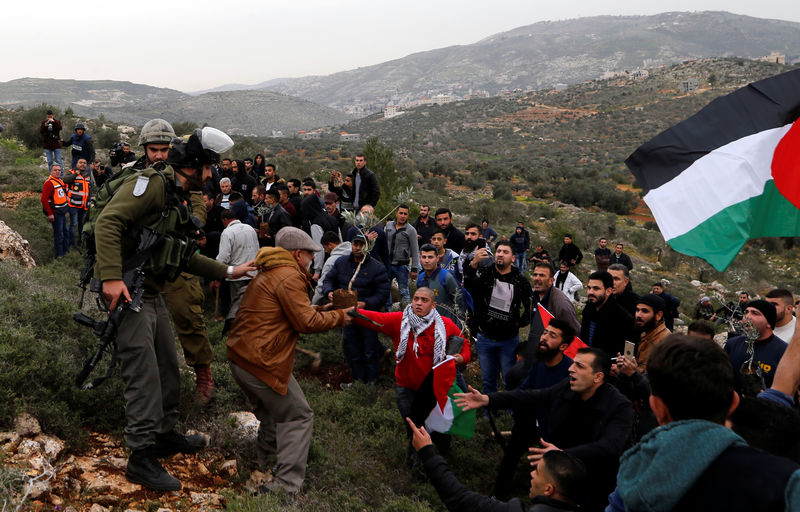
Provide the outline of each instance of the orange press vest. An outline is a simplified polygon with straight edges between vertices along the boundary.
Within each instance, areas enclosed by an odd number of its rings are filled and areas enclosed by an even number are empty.
[[[70,207],[82,209],[87,209],[89,194],[89,182],[85,177],[80,174],[74,173],[76,176],[74,181],[68,189],[68,194]]]

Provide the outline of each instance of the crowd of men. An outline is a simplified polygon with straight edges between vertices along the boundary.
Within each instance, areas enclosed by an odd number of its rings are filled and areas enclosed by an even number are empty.
[[[142,158],[120,146],[121,182],[98,218],[94,232],[97,257],[95,271],[110,311],[131,298],[121,271],[136,252],[125,237],[131,228],[154,225],[191,250],[160,267],[148,265],[142,311],[126,310],[119,326],[118,355],[126,388],[126,440],[131,449],[126,477],[153,490],[170,491],[181,487],[157,459],[204,448],[204,438],[175,432],[180,385],[171,322],[196,376],[198,401],[207,404],[213,395],[210,346],[203,317],[204,291],[198,276],[207,278],[224,326],[231,372],[261,421],[257,441],[257,464],[272,471],[274,479],[263,491],[299,492],[303,486],[314,415],[292,373],[297,335],[342,327],[342,349],[354,383],[378,384],[383,356],[394,354],[397,404],[408,438],[407,462],[424,468],[450,510],[522,510],[519,500],[512,500],[514,476],[524,453],[534,467],[531,485],[532,510],[655,510],[717,508],[736,510],[779,510],[785,498],[797,501],[798,456],[796,436],[781,440],[773,417],[794,419],[800,364],[800,344],[797,340],[793,293],[782,289],[771,290],[762,301],[742,291],[737,300],[715,310],[707,296],[700,300],[687,336],[672,334],[681,304],[659,280],[640,297],[631,285],[633,262],[619,242],[612,251],[601,237],[590,269],[571,234],[566,234],[555,261],[541,244],[531,249],[531,235],[521,221],[507,240],[490,227],[487,219],[457,228],[450,208],[424,205],[412,223],[408,204],[397,205],[385,225],[373,215],[382,191],[363,154],[356,155],[351,174],[331,173],[326,191],[312,178],[283,178],[263,154],[241,160],[220,157],[234,145],[226,134],[209,127],[178,138],[168,122],[155,118],[141,129]],[[457,481],[430,444],[446,454],[451,438],[419,427],[436,402],[433,391],[434,367],[452,363],[463,391],[456,403],[465,410],[482,407],[491,421],[502,410],[512,410],[513,426],[498,467],[492,499],[469,492]],[[64,178],[55,151],[42,192],[42,207],[53,227],[57,257],[79,243],[86,210],[97,185],[115,178],[110,168],[78,156]],[[466,386],[461,371],[476,355],[483,390]],[[729,327],[724,349],[713,340],[717,323]],[[751,465],[764,473],[749,480],[743,476]],[[734,417],[740,398],[749,408]],[[707,447],[697,457],[685,447]],[[383,346],[379,332],[391,339],[392,347]],[[579,316],[579,290],[587,296]]]

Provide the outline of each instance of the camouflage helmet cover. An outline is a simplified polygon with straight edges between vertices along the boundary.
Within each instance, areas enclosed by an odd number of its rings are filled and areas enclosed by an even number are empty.
[[[150,143],[154,143],[169,144],[176,135],[174,130],[170,123],[162,119],[157,118],[151,120],[144,124],[141,131],[139,145],[144,146]]]

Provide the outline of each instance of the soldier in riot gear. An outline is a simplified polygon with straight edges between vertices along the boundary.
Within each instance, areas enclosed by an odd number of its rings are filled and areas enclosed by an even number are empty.
[[[194,368],[196,377],[196,396],[199,403],[207,404],[213,396],[214,384],[210,366],[213,359],[213,353],[203,316],[204,293],[199,278],[187,272],[182,272],[175,281],[165,283],[164,290],[166,299],[179,340],[183,349],[186,363]],[[176,135],[170,123],[162,119],[153,119],[144,124],[140,134],[140,144],[145,150],[145,155],[134,163],[133,169],[143,169],[166,159],[170,142]],[[192,213],[204,223],[208,215],[200,192],[191,192]]]
[[[123,279],[123,262],[129,261],[137,249],[135,234],[147,228],[159,235],[159,241],[146,256],[141,311],[125,309],[120,318],[117,337],[117,355],[125,386],[126,416],[125,439],[131,450],[126,472],[128,480],[154,490],[168,491],[181,489],[181,483],[164,469],[157,459],[177,453],[190,453],[203,448],[206,442],[202,436],[184,436],[174,430],[178,417],[180,382],[176,350],[168,314],[160,295],[164,282],[175,279],[183,270],[217,279],[240,276],[255,268],[248,264],[230,267],[198,254],[192,237],[198,222],[186,203],[201,195],[189,193],[201,190],[204,181],[210,174],[210,164],[219,160],[219,154],[230,149],[234,142],[221,131],[207,127],[186,137],[173,139],[171,144],[146,144],[146,152],[153,165],[127,178],[98,216],[94,232],[96,251],[95,277],[102,281],[102,295],[112,312],[119,301],[128,301],[132,298]],[[151,158],[151,153],[163,151],[167,147],[166,159]]]

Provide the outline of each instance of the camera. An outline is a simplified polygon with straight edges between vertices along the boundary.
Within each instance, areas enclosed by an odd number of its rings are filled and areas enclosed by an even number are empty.
[[[109,152],[111,164],[112,167],[120,163],[122,158],[124,143],[122,142],[115,142]]]

